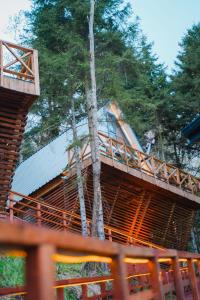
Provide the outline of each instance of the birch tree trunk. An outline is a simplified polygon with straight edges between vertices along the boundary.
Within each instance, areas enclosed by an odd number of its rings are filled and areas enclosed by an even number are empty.
[[[88,120],[90,137],[91,155],[92,159],[93,177],[93,184],[94,196],[93,203],[92,226],[92,235],[97,236],[101,239],[105,239],[104,228],[103,212],[102,203],[101,188],[100,181],[101,167],[99,146],[98,135],[98,130],[97,126],[98,122],[97,115],[97,108],[96,85],[95,66],[94,43],[94,34],[93,30],[94,22],[94,12],[95,2],[94,0],[90,0],[90,5],[89,28],[89,35],[90,57],[90,69],[91,89],[87,89],[86,93],[88,110]]]
[[[87,222],[85,204],[84,191],[84,187],[82,173],[82,163],[80,157],[80,147],[77,145],[75,145],[74,149],[76,168],[77,180],[78,192],[80,208],[81,222],[82,230],[82,234],[83,236],[87,236],[88,235],[87,230]],[[74,140],[75,144],[78,140],[78,137],[76,125],[75,111],[74,100],[72,96],[71,98],[72,120],[73,142]]]

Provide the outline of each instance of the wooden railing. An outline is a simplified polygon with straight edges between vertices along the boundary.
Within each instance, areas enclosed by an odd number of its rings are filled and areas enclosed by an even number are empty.
[[[10,223],[31,223],[36,225],[40,227],[42,226],[53,229],[61,231],[70,231],[76,233],[81,233],[81,219],[79,214],[72,213],[65,210],[60,209],[52,205],[38,199],[32,197],[26,196],[16,192],[12,191],[9,195],[8,200],[8,215]],[[131,245],[144,246],[153,248],[158,249],[165,249],[160,246],[154,244],[134,237],[121,230],[115,228],[110,226],[104,225],[104,229],[106,238],[110,241],[114,241],[119,243]],[[91,232],[91,220],[87,218],[88,234],[89,236]],[[20,197],[23,200],[18,201],[16,199]]]
[[[157,300],[166,299],[191,299],[190,291],[194,300],[200,299],[199,286],[200,254],[196,254],[171,250],[162,251],[148,248],[132,247],[127,247],[106,241],[100,241],[89,238],[85,238],[69,233],[61,233],[44,229],[40,229],[29,225],[9,224],[0,222],[0,243],[1,255],[7,256],[12,255],[23,255],[26,263],[26,288],[15,287],[15,293],[26,293],[26,299],[49,300],[55,299],[55,294],[53,288],[57,288],[57,294],[56,299],[63,300],[63,289],[71,285],[78,285],[82,287],[82,300],[106,299],[107,294],[104,294],[106,286],[101,284],[112,281],[112,294],[109,290],[110,299],[120,300],[153,299]],[[105,262],[108,266],[110,273],[109,277],[97,278],[84,278],[64,280],[62,282],[55,282],[55,270],[54,266],[56,262],[69,263],[92,262]],[[97,295],[90,297],[87,293],[88,286],[92,283],[100,284],[103,290]],[[138,266],[138,271],[127,272],[127,266]],[[1,295],[5,295],[6,292],[13,294],[14,290],[0,290]]]
[[[162,161],[154,156],[146,154],[125,144],[110,137],[99,131],[98,135],[99,139],[100,151],[101,155],[108,157],[115,161],[122,163],[129,167],[140,171],[150,176],[160,180],[164,182],[196,195],[200,195],[200,179],[177,168],[172,165]],[[82,160],[89,158],[90,156],[90,147],[89,138],[87,138],[82,148],[81,155]],[[72,167],[75,163],[73,149],[68,151],[68,167]]]
[[[39,94],[39,86],[38,63],[38,53],[36,49],[27,48],[8,42],[0,40],[0,85],[4,86],[4,76],[8,76],[11,78],[19,79],[25,81],[33,83],[35,86],[36,94]]]

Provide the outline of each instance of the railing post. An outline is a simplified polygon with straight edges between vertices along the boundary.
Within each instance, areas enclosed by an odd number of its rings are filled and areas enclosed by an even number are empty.
[[[41,204],[39,203],[37,203],[36,218],[36,222],[38,227],[39,226],[40,228],[41,224]]]
[[[126,277],[126,266],[124,262],[124,255],[120,253],[117,256],[112,259],[111,267],[112,273],[114,279],[113,286],[114,287],[113,294],[114,295],[113,299],[118,300],[128,300],[129,298],[129,294],[128,283],[125,277]]]
[[[172,259],[172,267],[174,271],[174,279],[176,294],[177,299],[182,299],[184,300],[185,298],[184,294],[184,290],[182,278],[180,270],[180,264],[177,256],[173,258]]]
[[[62,286],[61,288],[57,288],[57,292],[56,290],[57,294],[57,300],[64,300],[64,289]]]
[[[81,285],[82,291],[82,300],[87,300],[88,299],[87,292],[87,285]]]
[[[157,257],[155,256],[149,260],[149,268],[151,276],[151,280],[153,292],[154,294],[153,299],[158,300],[164,300],[164,297],[162,287],[162,279],[160,275],[160,266]]]
[[[9,195],[9,220],[12,224],[14,221],[14,213],[13,209],[14,203],[14,196],[11,192]]]
[[[194,300],[200,300],[200,296],[197,284],[196,276],[194,267],[194,263],[192,259],[193,258],[188,258],[190,259],[187,259],[188,264],[189,278],[191,282],[192,291],[193,299]]]
[[[66,212],[64,212],[62,213],[63,223],[63,231],[65,231],[66,233],[67,229],[67,223],[66,216]]]
[[[55,283],[54,274],[54,264],[52,258],[53,254],[55,253],[55,249],[53,245],[44,244],[39,246],[28,248],[28,253],[26,261],[26,285],[27,291],[26,300],[34,300],[32,299],[42,300],[46,299],[50,300],[54,300],[54,294],[53,287]],[[30,238],[31,240],[31,235]]]

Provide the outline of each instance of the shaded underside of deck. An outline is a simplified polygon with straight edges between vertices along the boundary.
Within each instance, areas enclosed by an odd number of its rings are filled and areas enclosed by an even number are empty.
[[[104,213],[104,219],[105,225],[124,232],[127,236],[119,235],[116,232],[112,233],[113,240],[122,243],[129,243],[128,236],[169,248],[173,248],[182,250],[186,249],[196,211],[199,206],[199,198],[186,192],[182,192],[178,193],[179,189],[174,187],[170,190],[163,182],[156,180],[157,184],[154,183],[155,179],[151,178],[145,181],[145,176],[151,176],[136,174],[137,170],[129,170],[124,165],[117,162],[113,163],[113,161],[105,157],[101,157],[102,161],[101,181]],[[68,221],[68,227],[73,231],[81,231],[80,224],[75,225],[73,221],[73,214],[79,214],[79,203],[75,172],[73,168],[67,175],[65,180],[60,177],[56,179],[36,192],[31,196],[39,197],[44,201],[61,209],[71,212],[71,217]],[[93,188],[92,176],[91,159],[84,160],[84,173],[83,171],[87,217],[91,220],[92,214]],[[190,197],[194,197],[192,202]]]

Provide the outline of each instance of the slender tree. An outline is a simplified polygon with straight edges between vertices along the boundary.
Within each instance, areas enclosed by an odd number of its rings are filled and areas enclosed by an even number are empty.
[[[79,140],[77,132],[76,121],[76,113],[75,109],[74,100],[72,96],[71,98],[71,102],[72,120],[72,125],[73,137],[74,151],[76,168],[77,182],[78,191],[80,208],[81,221],[82,229],[82,234],[83,236],[87,236],[88,235],[87,230],[87,222],[85,205],[84,188],[84,184],[82,174],[82,163],[80,157],[80,151]]]
[[[90,83],[91,88],[88,90],[87,88],[87,93],[88,119],[90,138],[91,154],[92,158],[93,180],[93,195],[94,193],[93,202],[92,227],[92,235],[97,236],[101,239],[105,239],[104,228],[103,214],[102,199],[100,179],[101,169],[100,152],[99,147],[98,132],[97,123],[98,125],[97,112],[97,93],[96,86],[95,63],[94,38],[94,29],[93,31],[94,23],[94,18],[95,2],[94,0],[90,0],[89,28],[89,41],[90,63],[90,73],[91,85]]]

